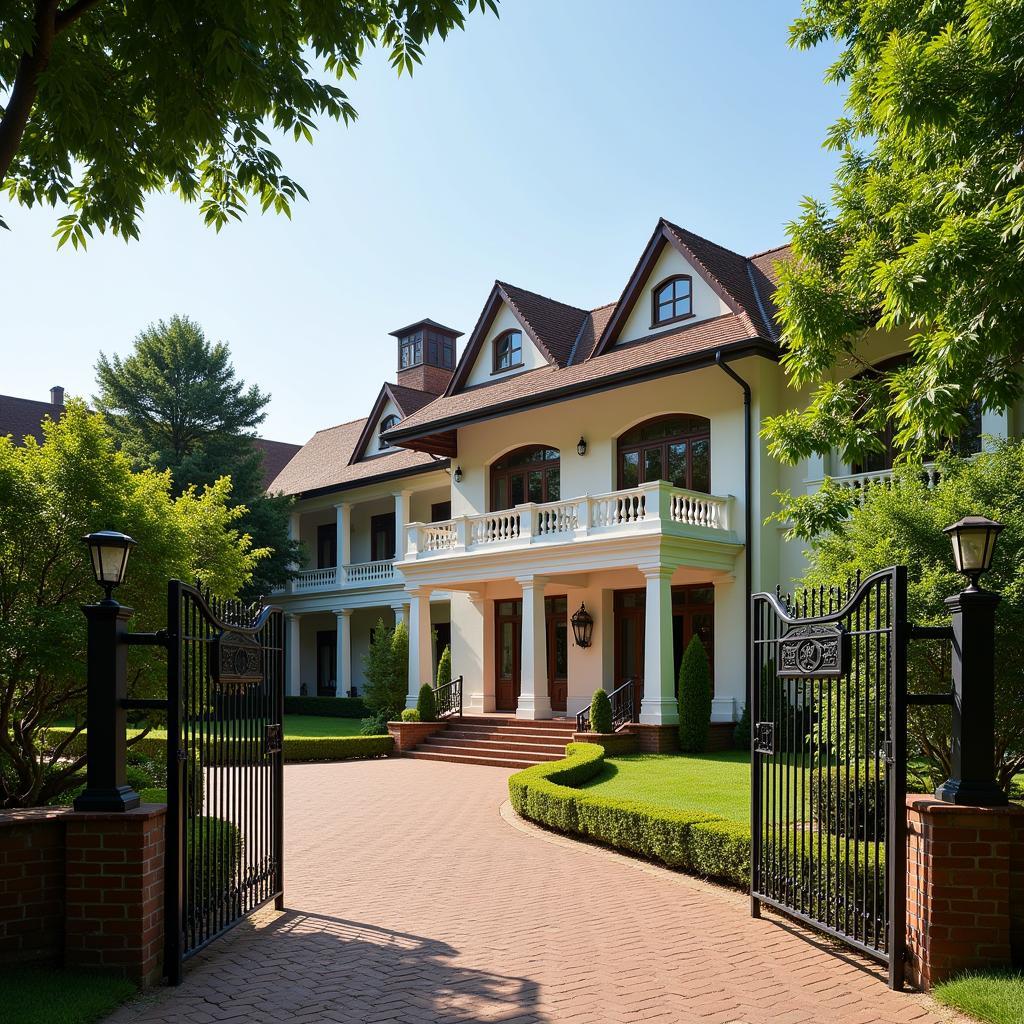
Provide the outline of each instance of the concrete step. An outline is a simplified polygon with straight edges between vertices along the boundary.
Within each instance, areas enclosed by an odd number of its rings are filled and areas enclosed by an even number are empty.
[[[490,751],[543,755],[557,759],[564,758],[564,745],[554,744],[526,743],[502,741],[483,741],[453,737],[447,737],[442,734],[426,738],[416,749],[453,748],[477,749],[483,752]]]
[[[562,718],[558,719],[521,719],[511,715],[507,716],[493,715],[483,716],[473,715],[460,718],[452,718],[448,720],[453,724],[466,725],[492,725],[526,726],[544,729],[567,730],[573,731],[575,727],[575,720]]]
[[[404,757],[427,760],[501,767],[515,768],[519,769],[533,766],[538,761],[522,758],[481,756],[474,754],[436,753],[418,748],[403,754]]]
[[[511,731],[499,730],[482,730],[448,729],[434,735],[453,737],[494,741],[525,742],[557,743],[564,744],[571,741],[571,734],[565,734],[524,730]]]
[[[492,748],[479,746],[467,743],[453,743],[447,744],[421,744],[413,750],[417,753],[422,752],[480,756],[485,757],[505,757],[526,760],[537,763],[541,762],[560,760],[564,757],[564,753],[559,751],[537,751],[523,750],[516,748]]]

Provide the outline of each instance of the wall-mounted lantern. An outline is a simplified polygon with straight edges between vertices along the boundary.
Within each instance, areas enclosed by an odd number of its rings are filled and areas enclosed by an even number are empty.
[[[591,645],[594,623],[593,618],[582,602],[580,607],[571,617],[570,621],[577,646],[585,649]]]
[[[455,483],[461,483],[463,476],[463,471],[461,466],[457,466],[454,472],[453,477]]]
[[[89,549],[94,576],[98,584],[104,588],[107,602],[112,602],[112,591],[124,581],[129,554],[136,543],[130,536],[114,531],[97,531],[83,538]]]
[[[581,436],[577,444],[577,454],[582,457],[586,455],[587,449],[587,442],[584,436]]]

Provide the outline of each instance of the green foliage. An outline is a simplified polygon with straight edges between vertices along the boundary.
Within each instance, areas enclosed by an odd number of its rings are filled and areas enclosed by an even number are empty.
[[[231,821],[216,816],[202,816],[195,818],[188,816],[186,820],[186,856],[189,866],[187,876],[199,897],[199,904],[215,907],[230,898],[231,891],[236,888],[242,865],[243,839],[241,830]]]
[[[589,717],[590,732],[608,734],[613,731],[612,708],[608,694],[603,688],[599,688],[593,693]]]
[[[359,733],[362,737],[383,735],[387,733],[387,725],[389,721],[395,720],[399,716],[390,714],[387,712],[379,711],[361,721]]]
[[[408,628],[404,622],[391,627],[381,617],[373,631],[369,649],[364,657],[366,683],[364,700],[367,707],[375,717],[383,717],[384,721],[397,719],[405,706],[408,689]]]
[[[984,578],[985,587],[1003,594],[996,618],[996,750],[999,784],[1008,789],[1013,776],[1024,771],[1024,702],[1020,698],[1020,666],[1024,658],[1024,442],[999,442],[989,451],[969,460],[946,455],[940,461],[940,481],[929,490],[918,469],[908,466],[898,473],[894,487],[869,489],[860,508],[855,509],[841,530],[818,537],[809,552],[810,567],[804,581],[809,586],[842,585],[859,571],[864,576],[896,563],[908,566],[908,612],[910,621],[923,625],[947,625],[950,620],[945,598],[964,589],[965,579],[954,570],[950,542],[941,529],[968,514],[983,514],[1004,523],[992,569]],[[951,719],[947,707],[912,707],[908,716],[911,760],[923,759],[940,780],[950,777]],[[908,647],[908,684],[912,693],[943,692],[950,690],[949,644],[938,641],[917,641]],[[863,750],[870,725],[861,709],[854,709],[851,728],[861,729]],[[845,714],[829,716],[835,723],[845,723]]]
[[[284,715],[298,715],[320,717],[330,717],[358,719],[366,716],[367,708],[362,698],[345,698],[284,696]]]
[[[401,714],[401,721],[406,722],[421,722],[421,712],[416,708],[405,708]]]
[[[97,409],[106,415],[116,441],[138,469],[170,470],[175,494],[192,487],[212,486],[223,477],[230,478],[233,501],[243,507],[234,528],[251,537],[254,547],[266,551],[243,595],[251,598],[269,593],[289,580],[292,566],[300,560],[300,546],[289,537],[288,519],[293,500],[286,496],[265,494],[261,450],[254,445],[255,429],[264,421],[270,396],[236,378],[227,344],[209,342],[198,324],[186,317],[175,316],[145,328],[135,339],[132,352],[125,357],[100,355],[97,364]]]
[[[5,1020],[19,1024],[90,1024],[107,1018],[116,1008],[134,995],[138,989],[133,982],[101,971],[75,971],[18,964],[0,971],[0,989],[3,993]]]
[[[699,753],[707,750],[713,693],[709,664],[705,648],[699,636],[694,634],[681,659],[678,682],[679,722],[680,749],[684,752]]]
[[[935,986],[931,994],[940,1003],[959,1011],[987,1024],[1024,1024],[1024,971],[1005,971],[967,972]]]
[[[86,623],[79,606],[99,598],[82,536],[98,529],[122,530],[138,542],[118,599],[135,610],[130,628],[149,632],[165,625],[168,578],[198,579],[219,596],[234,596],[248,581],[264,552],[252,550],[250,539],[237,533],[238,510],[230,507],[230,487],[225,480],[203,490],[189,489],[174,498],[169,475],[152,471],[134,472],[126,455],[118,453],[102,416],[88,412],[82,402],[71,400],[59,423],[46,422],[42,444],[29,437],[23,446],[0,437],[0,648],[5,654],[0,660],[0,806],[27,806],[48,803],[73,784],[71,777],[83,767],[85,757],[65,758],[66,749],[45,744],[45,731],[62,717],[77,720],[84,714]],[[131,695],[157,697],[167,686],[164,653],[154,648],[138,648],[132,655]]]
[[[394,744],[392,737],[388,735],[364,735],[332,738],[285,738],[283,744],[284,762],[338,761],[353,758],[386,757],[392,753]]]
[[[420,721],[425,722],[432,722],[436,720],[436,710],[434,693],[430,684],[425,683],[420,688],[418,695],[416,711],[417,709]]]
[[[891,0],[805,0],[802,15],[791,28],[791,44],[804,49],[828,42],[841,50],[825,79],[846,89],[845,113],[830,129],[825,145],[841,155],[829,204],[806,198],[800,217],[788,227],[795,258],[783,264],[776,298],[784,327],[784,366],[793,387],[810,390],[808,407],[767,419],[764,430],[771,454],[790,462],[837,448],[846,462],[880,448],[880,436],[891,417],[899,445],[921,456],[962,432],[969,407],[1006,408],[1021,396],[1020,340],[1024,333],[1024,178],[1019,136],[1024,100],[1016,82],[1024,55],[1024,8],[1019,3],[984,0],[943,0],[933,3],[895,3]],[[903,366],[859,374],[874,362],[871,344],[878,331],[894,331],[907,339],[912,358]]]
[[[436,677],[436,682],[438,689],[452,681],[452,671],[451,666],[452,664],[450,646],[446,646],[443,651],[439,660]]]
[[[219,229],[243,213],[249,200],[290,217],[292,202],[306,193],[284,170],[270,137],[311,140],[324,118],[351,122],[357,111],[335,80],[356,76],[367,47],[381,46],[397,73],[410,73],[422,60],[428,41],[465,27],[468,12],[496,10],[497,0],[366,0],[357,4],[310,4],[287,0],[268,0],[258,5],[159,0],[145,4],[41,3],[15,0],[0,7],[0,94],[10,98],[13,89],[23,102],[9,102],[0,121],[0,182],[14,202],[70,206],[70,212],[60,218],[56,238],[80,247],[97,230],[137,239],[146,195],[167,190],[197,206],[205,223]]]
[[[886,833],[887,819],[885,780],[874,772],[873,762],[864,761],[859,764],[841,765],[832,768],[807,771],[813,818],[823,830],[837,836],[884,840]]]
[[[740,719],[735,727],[733,741],[736,749],[749,751],[751,748],[751,732],[750,701],[746,702]]]

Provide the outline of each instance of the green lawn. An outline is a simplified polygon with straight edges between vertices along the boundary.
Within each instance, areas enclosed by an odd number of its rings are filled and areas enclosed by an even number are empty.
[[[992,972],[986,973],[968,974],[936,986],[932,993],[937,1001],[989,1024],[1024,1024],[1024,973],[1013,974]]]
[[[302,715],[284,715],[284,734],[289,737],[302,738],[329,738],[359,735],[361,720],[355,719]],[[166,729],[162,727],[155,727],[150,730],[148,735],[154,738],[166,739]],[[139,729],[128,729],[128,737],[138,735]],[[70,727],[73,722],[69,721],[58,723]]]
[[[32,968],[18,968],[0,972],[0,1018],[7,1024],[90,1024],[105,1017],[137,991],[131,982],[99,973]]]
[[[637,800],[674,809],[706,811],[740,823],[748,823],[750,813],[750,774],[749,755],[744,751],[726,751],[699,755],[639,754],[608,757],[601,774],[581,788],[609,797]]]

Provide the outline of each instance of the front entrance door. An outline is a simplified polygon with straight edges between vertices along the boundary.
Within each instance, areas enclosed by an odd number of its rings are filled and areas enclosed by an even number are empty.
[[[564,596],[546,598],[545,602],[548,690],[551,707],[553,711],[565,713],[567,706],[568,634],[568,598]]]
[[[522,600],[499,600],[495,605],[495,637],[496,643],[495,666],[495,706],[498,711],[512,712],[516,711],[521,685],[521,656]]]
[[[641,590],[615,591],[614,598],[614,688],[618,688],[630,679],[634,680],[634,708],[639,709],[643,693],[645,624],[645,592]]]

